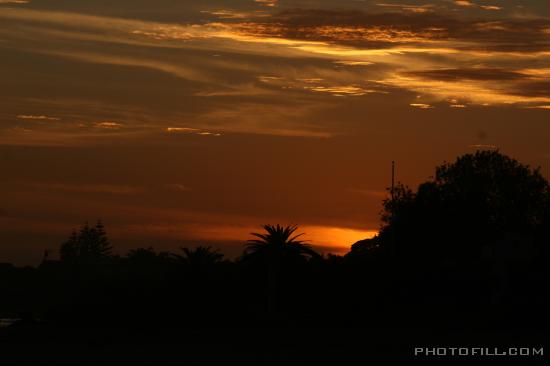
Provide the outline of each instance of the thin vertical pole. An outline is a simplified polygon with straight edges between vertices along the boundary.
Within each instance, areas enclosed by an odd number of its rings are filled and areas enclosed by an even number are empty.
[[[389,253],[391,257],[393,257],[395,253],[395,240],[396,242],[395,235],[396,237],[395,230],[395,224],[393,216],[395,213],[394,201],[395,195],[394,191],[395,187],[395,161],[392,161],[391,194],[391,216],[392,214],[391,223],[392,228],[390,231],[390,238]]]
[[[394,196],[395,180],[395,161],[392,161],[392,169],[391,186],[391,198],[392,202],[394,200]]]

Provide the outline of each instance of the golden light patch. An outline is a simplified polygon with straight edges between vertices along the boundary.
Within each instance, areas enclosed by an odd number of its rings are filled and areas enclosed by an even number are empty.
[[[368,93],[373,93],[377,91],[373,90],[365,89],[358,86],[312,86],[310,87],[304,87],[304,88],[315,92],[328,93],[332,94],[336,96],[362,96]]]
[[[372,238],[378,234],[378,231],[372,230],[360,230],[347,228],[324,226],[303,226],[300,231],[305,233],[304,239],[309,239],[311,244],[316,245],[332,247],[350,248],[352,244],[353,244],[360,240]]]
[[[473,7],[477,5],[468,0],[455,0],[454,3],[455,4],[459,6],[469,7]]]
[[[106,129],[118,129],[122,127],[122,124],[118,123],[119,122],[107,121],[101,121],[103,122],[98,122],[94,124],[94,127]]]
[[[365,61],[356,61],[348,60],[345,60],[341,61],[334,61],[334,63],[339,65],[354,66],[367,66],[375,64],[373,63],[375,62]]]
[[[202,136],[222,136],[220,135],[222,134],[213,132],[201,130],[201,129],[185,127],[169,127],[164,130],[169,133],[175,133],[192,134]]]
[[[430,109],[435,108],[432,105],[423,103],[410,103],[409,105],[416,108],[423,109]]]
[[[262,6],[270,7],[274,7],[278,4],[278,0],[254,0],[254,2],[255,2]]]

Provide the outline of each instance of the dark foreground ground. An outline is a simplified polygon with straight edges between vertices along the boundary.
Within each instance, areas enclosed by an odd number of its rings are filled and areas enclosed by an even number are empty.
[[[542,347],[549,344],[548,334],[522,330],[490,332],[439,331],[424,329],[411,329],[355,327],[317,327],[281,326],[241,328],[208,328],[136,327],[130,328],[67,327],[43,324],[22,324],[0,329],[0,365],[286,365],[378,365],[443,364],[520,365],[547,364],[548,356],[478,356],[432,357],[414,356],[415,347],[498,347],[503,350],[512,347]]]

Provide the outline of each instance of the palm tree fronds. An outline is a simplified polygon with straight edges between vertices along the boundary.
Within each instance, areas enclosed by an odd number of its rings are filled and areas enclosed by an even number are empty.
[[[292,236],[298,228],[297,224],[285,226],[264,224],[263,227],[266,233],[252,233],[250,234],[258,239],[249,239],[245,245],[245,255],[256,254],[263,254],[267,256],[278,257],[284,256],[309,257],[313,257],[320,256],[303,240],[297,240],[301,237],[306,234],[302,233]]]

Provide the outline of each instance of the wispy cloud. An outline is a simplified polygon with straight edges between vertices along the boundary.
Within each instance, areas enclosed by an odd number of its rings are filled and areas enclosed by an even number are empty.
[[[533,73],[529,70],[509,70],[490,68],[464,68],[460,69],[447,69],[412,71],[402,73],[383,81],[392,84],[412,89],[425,94],[434,96],[438,100],[464,100],[476,104],[509,104],[532,105],[542,103],[550,103],[549,84],[547,78],[540,76],[537,72]],[[455,107],[463,103],[453,103]]]
[[[186,127],[168,127],[167,129],[166,127],[166,132],[173,133],[196,133],[200,131],[199,129]]]
[[[429,104],[421,103],[411,103],[410,106],[413,107],[421,109],[431,109],[435,107]]]
[[[485,10],[495,11],[502,10],[502,7],[494,5],[487,5],[479,4],[469,0],[454,0],[454,4],[463,7],[475,8],[479,8]]]
[[[490,144],[473,144],[468,146],[470,147],[470,148],[478,150],[497,150],[498,148],[498,146]]]
[[[191,110],[184,116],[193,120],[191,128],[173,110],[159,117],[159,111],[145,111],[139,129],[148,124],[151,131],[165,130],[171,134],[191,134],[210,136],[233,132],[316,137],[328,137],[339,133],[317,121],[323,110],[332,106],[328,100],[364,99],[401,90],[424,95],[423,99],[412,104],[437,106],[438,101],[455,108],[472,104],[543,106],[549,103],[543,66],[550,56],[549,20],[541,18],[464,18],[431,12],[434,8],[425,4],[417,11],[402,4],[381,2],[375,7],[383,9],[404,8],[398,12],[377,12],[306,9],[288,9],[255,17],[255,11],[205,10],[219,20],[179,24],[22,9],[7,9],[0,14],[1,18],[18,25],[16,33],[13,27],[0,27],[0,33],[12,41],[10,47],[74,62],[114,66],[127,69],[140,68],[178,78],[186,90],[182,91]],[[139,125],[122,116],[105,113],[81,124],[120,133]],[[110,123],[109,118],[122,118],[125,127]],[[410,105],[410,99],[402,98],[394,102]],[[449,103],[452,98],[461,102]]]
[[[178,192],[188,192],[192,190],[191,188],[186,185],[178,183],[174,183],[170,184],[166,184],[165,187],[170,190]]]
[[[514,70],[509,70],[497,68],[475,67],[477,68],[463,68],[441,69],[431,70],[411,71],[406,73],[406,74],[420,77],[428,79],[443,80],[478,80],[482,81],[495,80],[505,81],[510,80],[516,80],[528,77],[528,75],[522,73]]]
[[[278,0],[254,0],[254,2],[255,2],[262,6],[270,7],[274,7],[278,4]]]
[[[293,137],[326,138],[330,138],[334,135],[322,125],[309,121],[307,117],[316,106],[311,104],[289,103],[282,105],[274,103],[267,105],[260,103],[241,103],[221,109],[211,111],[202,115],[197,119],[197,123],[207,126],[223,126],[223,131],[235,133],[248,133],[264,135],[271,135]],[[262,118],[258,118],[261,114]]]
[[[316,92],[327,93],[331,94],[335,96],[362,96],[369,93],[375,93],[379,91],[369,89],[365,89],[359,86],[353,85],[341,85],[339,86],[316,86],[306,87],[306,89]]]
[[[251,18],[266,17],[270,15],[262,11],[248,12],[238,11],[226,9],[221,9],[219,10],[204,10],[200,13],[211,15],[219,19],[249,19]]]
[[[408,12],[417,13],[425,13],[429,12],[434,11],[436,5],[432,4],[416,5],[404,4],[382,3],[377,3],[376,5],[380,7],[391,9],[396,9]]]
[[[473,7],[477,5],[468,0],[454,0],[454,4],[459,5],[457,6],[469,7]]]
[[[122,185],[104,184],[74,184],[51,182],[39,182],[37,183],[26,183],[26,185],[39,189],[80,193],[104,193],[118,195],[133,195],[142,193],[146,190],[143,187]]]
[[[334,61],[335,64],[349,66],[369,66],[374,64],[373,62],[367,61],[356,61],[348,60],[345,60],[341,61]]]
[[[96,127],[106,129],[118,129],[122,127],[122,124],[117,122],[109,121],[100,121],[102,122],[97,122],[93,125]]]
[[[174,134],[192,134],[202,136],[221,136],[221,133],[207,131],[195,128],[183,127],[169,127],[165,129],[166,132]]]
[[[61,118],[47,116],[45,115],[17,115],[16,117],[17,119],[26,120],[48,121],[59,121],[60,119]]]

